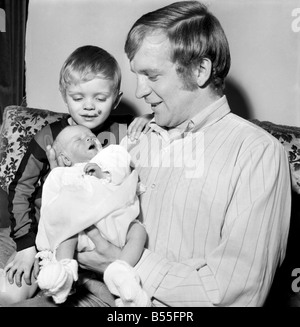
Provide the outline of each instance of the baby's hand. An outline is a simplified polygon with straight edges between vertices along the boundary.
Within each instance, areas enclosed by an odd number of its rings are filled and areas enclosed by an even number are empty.
[[[93,176],[100,179],[105,177],[105,175],[102,171],[100,167],[95,163],[87,163],[84,168],[85,175],[86,174],[92,176]]]
[[[153,114],[146,114],[139,117],[136,117],[133,121],[129,126],[128,129],[127,134],[130,140],[133,141],[138,139],[141,133],[141,132],[146,133],[147,133],[150,128],[148,122],[153,118]]]

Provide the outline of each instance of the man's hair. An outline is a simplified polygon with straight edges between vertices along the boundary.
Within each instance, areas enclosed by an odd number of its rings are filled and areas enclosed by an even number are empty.
[[[155,32],[161,32],[166,34],[171,44],[172,51],[170,60],[177,65],[177,73],[185,79],[190,76],[193,68],[200,64],[204,58],[210,59],[212,63],[212,70],[209,82],[213,85],[216,90],[224,90],[224,80],[229,71],[231,62],[228,42],[222,27],[217,18],[208,11],[206,6],[196,1],[180,1],[169,5],[148,13],[139,18],[133,25],[128,34],[125,45],[125,51],[130,61],[132,60],[141,46],[143,41],[146,36]]]
[[[59,79],[59,89],[65,100],[66,90],[68,85],[86,82],[98,77],[114,81],[115,94],[117,95],[120,89],[121,83],[121,70],[118,63],[114,57],[102,48],[90,45],[86,45],[78,48],[73,52],[69,56],[65,61],[61,69]]]

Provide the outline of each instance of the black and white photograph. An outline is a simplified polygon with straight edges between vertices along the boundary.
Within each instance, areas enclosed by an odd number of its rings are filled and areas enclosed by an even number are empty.
[[[0,307],[102,307],[101,319],[105,322],[141,325],[162,322],[200,325],[197,308],[250,307],[275,308],[300,307],[300,0],[192,0],[188,1],[154,0],[0,0]]]

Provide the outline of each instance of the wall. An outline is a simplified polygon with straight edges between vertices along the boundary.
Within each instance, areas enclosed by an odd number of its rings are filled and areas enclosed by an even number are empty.
[[[300,61],[299,57],[300,43],[300,2],[296,0],[212,0],[205,2],[221,21],[230,43],[232,59],[232,67],[227,81],[226,92],[233,111],[246,118],[257,118],[261,120],[270,120],[276,123],[300,126]],[[28,106],[51,109],[55,111],[67,111],[58,91],[58,76],[61,65],[66,58],[76,47],[86,44],[93,44],[101,46],[113,54],[120,63],[123,74],[122,88],[124,95],[122,110],[132,110],[137,114],[151,111],[144,102],[135,98],[135,77],[130,71],[128,61],[123,50],[126,34],[131,26],[142,14],[173,2],[165,0],[30,0],[27,28],[26,69],[26,89]]]

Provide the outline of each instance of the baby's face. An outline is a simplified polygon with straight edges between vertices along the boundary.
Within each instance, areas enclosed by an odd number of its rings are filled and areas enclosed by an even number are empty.
[[[93,133],[86,127],[77,125],[78,126],[70,126],[66,128],[62,131],[62,136],[61,134],[60,142],[63,146],[64,152],[69,158],[73,164],[77,163],[86,162],[93,158],[101,149],[101,143]]]

